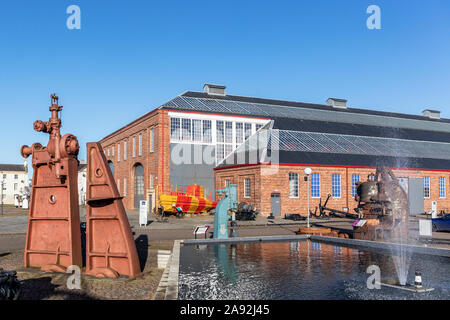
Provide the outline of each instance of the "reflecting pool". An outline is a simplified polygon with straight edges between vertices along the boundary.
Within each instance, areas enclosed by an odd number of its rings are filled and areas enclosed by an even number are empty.
[[[430,293],[415,293],[382,286],[380,290],[367,288],[367,280],[371,274],[366,273],[368,265],[376,265],[380,267],[382,282],[395,282],[398,278],[390,253],[366,251],[306,240],[297,241],[199,245],[195,244],[187,244],[182,247],[180,255],[179,299],[246,299],[250,300],[271,299],[450,299],[450,258],[438,257],[426,255],[412,255],[407,282],[414,283],[414,273],[417,269],[422,272],[423,286],[436,288]]]

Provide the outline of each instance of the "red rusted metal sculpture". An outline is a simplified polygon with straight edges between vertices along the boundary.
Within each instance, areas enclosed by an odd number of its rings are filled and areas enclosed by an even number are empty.
[[[78,159],[79,145],[76,137],[70,134],[60,135],[61,121],[58,113],[63,109],[58,104],[58,98],[54,93],[51,97],[52,103],[50,107],[51,117],[48,122],[36,121],[33,126],[36,131],[48,133],[50,138],[46,148],[36,142],[32,147],[22,146],[21,155],[26,158],[32,154],[33,175],[31,201],[25,248],[24,267],[41,267],[43,271],[64,272],[69,265],[82,266],[81,236],[78,200]],[[87,179],[86,231],[86,273],[94,276],[115,278],[122,274],[134,278],[140,271],[139,261],[132,233],[120,195],[100,144],[96,143],[87,143],[88,172]]]
[[[108,277],[115,278],[121,275],[126,275],[132,277],[136,276],[140,271],[139,261],[132,233],[120,195],[116,185],[111,171],[106,159],[102,148],[99,143],[87,143],[87,194],[86,217],[86,273],[92,275],[99,277]]]
[[[24,255],[24,267],[41,267],[42,270],[49,271],[65,272],[67,266],[74,265],[82,266],[82,260],[80,226],[78,199],[78,162],[77,157],[79,150],[77,138],[71,134],[67,134],[62,137],[60,132],[61,124],[59,113],[62,109],[58,104],[58,99],[57,95],[52,95],[50,108],[51,114],[49,121],[44,122],[39,120],[34,123],[34,129],[39,132],[44,132],[50,135],[48,145],[44,147],[38,143],[34,143],[32,147],[22,146],[21,153],[24,158],[32,155],[33,176],[31,200]]]
[[[357,192],[355,199],[358,203],[358,208],[355,209],[361,218],[367,222],[362,227],[358,226],[354,226],[354,238],[369,240],[394,240],[400,236],[408,238],[408,217],[409,213],[408,198],[406,193],[390,167],[377,167],[375,174],[369,175],[367,181],[357,183]]]

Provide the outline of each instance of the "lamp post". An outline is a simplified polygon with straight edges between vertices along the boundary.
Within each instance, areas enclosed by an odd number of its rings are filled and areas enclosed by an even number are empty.
[[[312,172],[311,168],[306,168],[304,171],[305,175],[306,173],[307,187],[307,228],[311,227],[310,226],[309,216],[310,214],[309,204],[310,192],[310,181],[309,177]]]

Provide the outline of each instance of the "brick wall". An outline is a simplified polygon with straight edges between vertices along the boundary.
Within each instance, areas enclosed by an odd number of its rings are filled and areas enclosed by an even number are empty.
[[[163,184],[167,186],[169,182],[169,133],[170,131],[167,110],[155,110],[124,127],[105,138],[100,142],[103,148],[107,159],[113,162],[114,166],[114,175],[116,183],[120,179],[120,192],[124,197],[123,202],[126,209],[134,209],[134,169],[137,164],[141,164],[144,168],[144,187],[147,199],[148,194],[153,193],[155,199],[158,199],[158,194],[162,189]],[[150,135],[151,129],[153,129],[154,149],[150,153]],[[139,135],[142,134],[142,155],[139,154]],[[133,137],[136,137],[136,148],[135,155],[133,158]],[[124,157],[124,142],[127,141],[127,156],[125,161]],[[150,175],[153,174],[153,189],[150,188]],[[118,161],[118,146],[120,143],[120,161]],[[124,193],[124,178],[126,178],[126,196]],[[115,146],[114,155],[112,155],[112,146]],[[158,206],[155,200],[154,205]]]
[[[238,184],[238,202],[244,201],[252,203],[256,205],[262,215],[266,216],[270,214],[271,210],[271,193],[280,193],[281,197],[281,211],[282,216],[287,213],[298,213],[306,216],[307,208],[307,181],[304,181],[304,170],[307,166],[288,166],[280,165],[276,174],[270,175],[261,175],[261,165],[239,167],[219,169],[215,171],[217,187],[223,187],[227,179]],[[366,181],[369,174],[375,173],[376,168],[330,167],[321,167],[308,166],[312,169],[312,173],[316,173],[320,174],[321,183],[320,186],[320,197],[316,198],[310,197],[310,210],[314,211],[321,197],[323,203],[326,199],[328,194],[332,194],[332,174],[339,174],[341,177],[341,196],[334,198],[332,196],[328,202],[327,207],[338,209],[349,208],[349,212],[354,212],[357,203],[352,196],[352,176],[356,174],[360,175],[361,181]],[[422,178],[425,176],[430,176],[430,198],[424,200],[425,211],[431,210],[431,201],[437,201],[438,210],[450,211],[450,196],[448,192],[448,186],[450,178],[450,171],[407,170],[394,170],[396,177],[411,177]],[[251,201],[243,198],[243,188],[244,186],[243,177],[250,177],[254,176],[256,184],[254,190],[258,193],[252,196]],[[299,195],[295,198],[290,197],[289,190],[289,172],[298,173],[299,189]],[[442,199],[439,198],[439,177],[446,177],[446,198]]]

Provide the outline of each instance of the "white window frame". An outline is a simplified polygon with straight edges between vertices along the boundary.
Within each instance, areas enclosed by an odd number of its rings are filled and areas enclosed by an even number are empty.
[[[298,173],[290,172],[288,173],[289,187],[289,198],[299,198],[299,175]]]
[[[251,198],[251,179],[249,178],[244,178],[244,198]]]
[[[154,128],[151,128],[150,131],[150,152],[153,153],[154,151]]]
[[[124,143],[123,158],[125,160],[127,160],[127,140],[125,140]]]
[[[139,135],[139,156],[142,156],[143,148],[143,137],[142,133],[140,134]]]
[[[120,156],[121,158],[121,146],[120,141],[117,145],[117,161],[119,162],[121,161]]]
[[[445,199],[446,197],[446,178],[444,177],[439,177],[439,199]]]
[[[319,173],[312,173],[310,178],[311,180],[311,187],[310,185],[311,191],[311,197],[314,198],[320,198],[321,192],[321,174]],[[316,185],[313,183],[317,180],[312,178],[314,177],[317,177],[318,185]],[[317,188],[314,190],[318,190],[318,195],[313,192],[313,188]]]
[[[342,194],[341,190],[342,188],[342,181],[341,174],[332,174],[332,197],[336,199],[337,199],[341,198]],[[337,180],[334,178],[338,178]],[[336,195],[335,193],[336,190]]]
[[[424,199],[430,199],[431,193],[431,183],[430,178],[429,176],[425,176],[426,177],[423,177],[424,195]],[[427,196],[426,190],[428,191],[428,195]]]
[[[352,174],[352,196],[354,199],[357,193],[357,188],[356,183],[361,181],[361,177],[360,174]],[[355,179],[357,178],[358,180]]]

